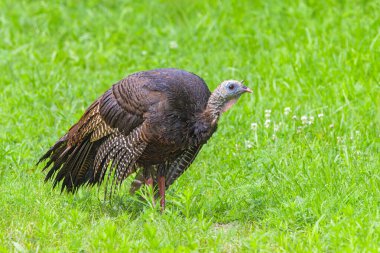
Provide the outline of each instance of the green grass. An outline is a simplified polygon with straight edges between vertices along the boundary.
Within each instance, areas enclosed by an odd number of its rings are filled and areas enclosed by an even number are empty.
[[[380,251],[380,39],[380,1],[211,1],[207,3],[190,1],[55,1],[18,1],[2,0],[0,7],[0,251],[79,252],[132,251],[191,252],[376,252]],[[34,166],[39,156],[75,123],[87,107],[112,84],[130,73],[161,67],[173,67],[185,69],[203,77],[212,89],[224,79],[245,79],[248,86],[254,90],[253,95],[244,95],[234,107],[221,118],[218,131],[203,149],[189,170],[169,189],[167,209],[163,215],[135,196],[129,196],[126,183],[111,203],[104,202],[102,192],[95,189],[83,189],[76,195],[61,194],[43,182],[44,173]],[[271,108],[270,125],[265,127],[265,112]],[[301,116],[314,117],[314,122],[301,123]],[[292,110],[288,116],[283,113],[287,106]],[[251,128],[251,123],[258,123],[257,131]]]

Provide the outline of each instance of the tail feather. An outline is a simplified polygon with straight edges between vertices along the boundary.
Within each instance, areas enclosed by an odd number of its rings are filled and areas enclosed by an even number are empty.
[[[53,179],[53,187],[56,187],[62,181],[61,191],[75,192],[81,186],[85,184],[90,185],[101,184],[108,172],[106,190],[110,183],[111,195],[114,186],[119,184],[132,173],[137,169],[136,162],[144,150],[147,144],[141,138],[140,129],[136,129],[130,135],[126,136],[120,133],[114,133],[95,141],[91,141],[91,134],[89,134],[80,142],[70,147],[69,142],[64,138],[57,143],[41,158],[39,162],[48,160],[44,169],[50,168],[46,176],[45,180]]]
[[[42,156],[38,163],[48,160],[43,170],[50,168],[45,178],[45,182],[53,178],[53,187],[56,187],[62,180],[62,186],[61,191],[67,190],[69,192],[75,192],[79,187],[87,182],[91,181],[94,174],[93,165],[95,156],[101,140],[94,142],[90,142],[90,136],[84,139],[80,144],[72,147],[68,146],[67,140],[62,141],[62,139],[55,144],[44,156]]]
[[[52,158],[53,158],[58,155],[62,155],[61,154],[64,148],[66,148],[67,140],[67,134],[66,134],[51,147],[39,160],[36,165],[38,165],[45,160],[52,156]],[[52,160],[51,160],[44,166],[43,170],[44,170],[49,167],[52,162]]]
[[[93,144],[94,143],[89,142],[88,143],[85,148],[84,153],[84,154],[81,160],[78,164],[81,164],[74,170],[73,174],[75,175],[76,181],[75,179],[75,184],[78,184],[85,180],[85,176],[87,171],[90,167],[91,165],[91,161],[87,160],[90,155]]]
[[[52,178],[54,174],[58,171],[65,162],[70,155],[72,151],[72,148],[70,147],[66,147],[64,151],[59,155],[61,156],[52,156],[48,162],[43,169],[43,170],[47,169],[53,162],[53,167],[49,170],[45,178],[45,182]]]
[[[77,169],[81,167],[85,158],[86,158],[89,151],[87,146],[91,146],[88,140],[86,139],[79,145],[75,148],[73,152],[70,156],[65,164],[60,170],[56,176],[54,184],[55,185],[62,180],[63,180],[61,191],[62,191],[66,188],[69,191],[75,191],[82,183],[78,180]]]

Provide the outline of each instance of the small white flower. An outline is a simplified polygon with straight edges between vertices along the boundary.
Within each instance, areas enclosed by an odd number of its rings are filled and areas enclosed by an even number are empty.
[[[297,116],[295,115],[293,115],[292,119],[295,120],[297,120]]]
[[[334,128],[334,124],[330,124],[329,127],[330,128]]]
[[[310,125],[314,123],[314,117],[312,116],[310,116],[308,122],[309,126]]]
[[[307,115],[306,117],[305,115],[301,117],[302,124],[306,124],[308,121]]]
[[[269,128],[271,121],[272,120],[267,119],[264,124],[265,128]]]
[[[277,140],[277,137],[274,133],[272,136],[272,140],[275,141]]]
[[[251,141],[247,140],[245,142],[245,147],[249,149],[253,147],[253,143]]]
[[[290,107],[286,107],[284,110],[284,114],[287,116],[291,111],[291,108]]]
[[[271,114],[271,110],[270,109],[266,109],[265,112],[265,118],[268,119],[270,118]]]
[[[360,136],[360,132],[361,131],[357,130],[355,131],[355,135]]]
[[[251,129],[254,131],[256,131],[258,127],[258,124],[256,122],[252,122],[254,123],[251,123]]]
[[[178,45],[176,41],[170,41],[169,44],[169,48],[173,49],[177,49],[178,47]]]
[[[278,124],[274,124],[274,132],[278,132],[280,127],[280,125]]]
[[[297,133],[301,133],[302,131],[302,127],[300,125],[297,129]]]
[[[324,114],[323,113],[319,113],[318,116],[318,118],[322,119],[324,116]]]

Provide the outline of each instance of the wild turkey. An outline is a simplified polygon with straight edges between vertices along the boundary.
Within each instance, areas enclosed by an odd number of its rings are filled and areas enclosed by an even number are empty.
[[[240,82],[232,80],[222,82],[211,95],[204,81],[196,75],[183,70],[173,69],[158,69],[132,74],[115,84],[89,107],[79,121],[42,156],[38,163],[47,160],[43,170],[50,168],[44,180],[54,179],[53,187],[62,182],[62,191],[75,192],[81,185],[100,185],[105,179],[112,192],[114,186],[118,186],[130,175],[136,171],[136,178],[132,185],[132,193],[144,183],[154,187],[158,185],[161,208],[165,207],[165,191],[190,165],[202,147],[215,132],[220,115],[231,107],[244,92],[253,92]]]

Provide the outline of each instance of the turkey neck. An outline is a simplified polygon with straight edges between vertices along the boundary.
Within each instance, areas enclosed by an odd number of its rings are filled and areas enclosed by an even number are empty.
[[[217,92],[213,92],[209,98],[205,110],[201,112],[196,114],[193,127],[191,133],[192,138],[191,139],[191,144],[197,146],[206,143],[207,141],[212,135],[215,132],[220,115],[223,111],[224,104],[222,96]]]
[[[203,113],[210,121],[211,125],[213,125],[217,123],[221,114],[226,111],[234,104],[235,100],[227,101],[226,100],[222,93],[217,89],[211,94],[211,95],[208,101],[206,109]]]

